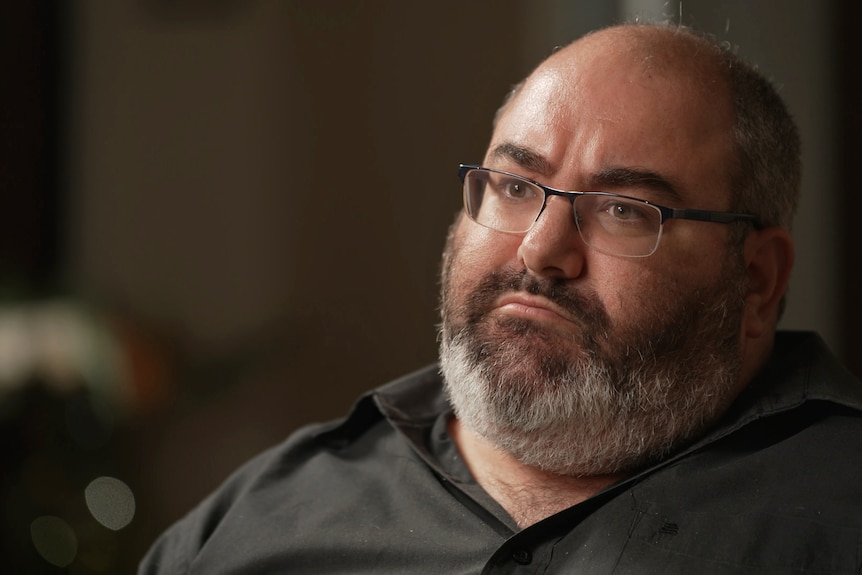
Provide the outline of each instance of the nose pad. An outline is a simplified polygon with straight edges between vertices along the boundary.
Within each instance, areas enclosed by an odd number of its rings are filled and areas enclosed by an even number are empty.
[[[568,279],[583,274],[587,247],[582,239],[575,220],[575,213],[571,199],[558,196],[551,196],[530,229],[524,236],[518,251],[519,258],[530,272],[538,276],[564,278]]]

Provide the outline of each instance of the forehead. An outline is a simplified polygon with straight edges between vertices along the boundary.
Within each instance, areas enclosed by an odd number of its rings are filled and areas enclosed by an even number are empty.
[[[733,148],[733,111],[725,76],[719,72],[717,59],[703,46],[691,45],[691,40],[662,33],[614,30],[590,36],[561,50],[542,64],[527,80],[500,115],[486,161],[501,161],[490,153],[503,147],[530,150],[547,173],[523,165],[514,157],[506,168],[524,167],[535,177],[555,178],[554,184],[571,189],[586,189],[591,174],[614,168],[633,168],[659,174],[679,188],[686,200],[726,200],[735,156]]]

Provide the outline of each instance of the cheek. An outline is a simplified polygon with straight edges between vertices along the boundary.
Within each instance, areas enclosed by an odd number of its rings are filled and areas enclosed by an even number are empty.
[[[607,274],[598,274],[598,262],[593,265],[595,288],[607,312],[613,323],[625,325],[637,319],[641,312],[658,298],[662,296],[666,287],[660,275],[651,267],[644,265],[610,265]]]
[[[710,291],[721,278],[723,252],[716,250],[698,249],[694,250],[666,250],[644,259],[607,261],[603,273],[599,273],[598,262],[594,262],[593,270],[596,287],[610,317],[619,325],[634,325],[648,321],[661,321],[663,315],[681,305],[692,294],[698,291]]]
[[[463,276],[475,278],[481,278],[493,271],[515,265],[522,236],[497,232],[481,226],[464,218],[456,229],[453,239],[453,247],[454,261],[452,272],[456,280]]]
[[[729,228],[725,225],[683,220],[672,220],[673,229],[664,234],[657,252],[653,257],[663,258],[663,265],[677,276],[688,278],[714,279],[726,257]]]
[[[510,259],[515,256],[521,237],[492,231],[463,218],[456,226],[450,238],[444,263],[443,310],[444,316],[453,319],[464,312],[467,299],[490,274],[515,265]]]
[[[663,262],[654,255],[649,258],[628,260],[620,258],[612,258],[602,261],[594,259],[592,269],[593,286],[613,323],[619,326],[628,326],[641,324],[645,319],[655,320],[656,311],[671,308],[681,295],[699,285],[686,267],[675,267],[674,263]]]

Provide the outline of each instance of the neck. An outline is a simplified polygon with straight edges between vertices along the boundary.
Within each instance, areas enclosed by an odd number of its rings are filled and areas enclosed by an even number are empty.
[[[590,476],[566,476],[553,473],[531,466],[527,466],[462,424],[454,417],[449,423],[449,432],[469,470],[481,487],[487,492],[505,509],[522,529],[585,500],[623,477],[622,474]]]

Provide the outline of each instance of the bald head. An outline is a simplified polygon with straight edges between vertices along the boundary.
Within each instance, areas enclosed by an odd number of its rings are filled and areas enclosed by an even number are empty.
[[[797,206],[801,176],[800,144],[797,128],[775,88],[753,67],[736,55],[728,44],[684,27],[655,24],[626,24],[593,32],[556,51],[536,68],[530,76],[512,89],[495,117],[495,127],[501,120],[510,106],[528,84],[547,77],[549,71],[568,75],[574,82],[585,63],[592,62],[596,83],[607,82],[624,67],[631,82],[652,83],[656,86],[674,84],[686,89],[677,93],[691,100],[690,105],[702,104],[723,109],[729,114],[728,134],[733,144],[733,154],[725,168],[732,193],[732,210],[757,214],[765,225],[777,225],[789,229]],[[624,84],[617,84],[619,90],[627,89]],[[668,105],[665,115],[672,113]],[[576,102],[569,102],[573,110]]]
[[[603,29],[591,33],[575,41],[552,54],[540,67],[556,61],[576,58],[578,54],[588,54],[594,58],[605,58],[609,61],[628,61],[639,65],[644,75],[657,74],[666,77],[687,75],[691,78],[700,80],[707,86],[726,80],[722,72],[719,48],[697,35],[683,28],[649,25],[636,25],[632,24]]]
[[[562,178],[555,183],[567,189],[612,191],[600,174],[613,170],[653,174],[673,196],[653,198],[660,203],[718,210],[730,209],[731,171],[736,158],[733,148],[733,111],[727,82],[718,74],[715,59],[703,62],[669,30],[637,27],[610,29],[590,35],[554,53],[533,71],[507,104],[496,125],[486,163],[492,165],[515,152],[521,168],[548,182],[550,175],[559,174]],[[528,158],[541,159],[545,166],[519,161]]]
[[[700,82],[706,90],[725,83],[727,78],[722,69],[721,47],[686,29],[655,25],[628,24],[604,29],[592,32],[557,50],[537,66],[530,76],[515,86],[507,96],[503,106],[498,110],[497,119],[505,110],[506,104],[514,98],[531,78],[549,68],[564,69],[574,67],[576,62],[591,59],[602,61],[609,72],[618,62],[626,62],[638,66],[646,77],[656,76],[664,77],[687,74],[690,79]]]

